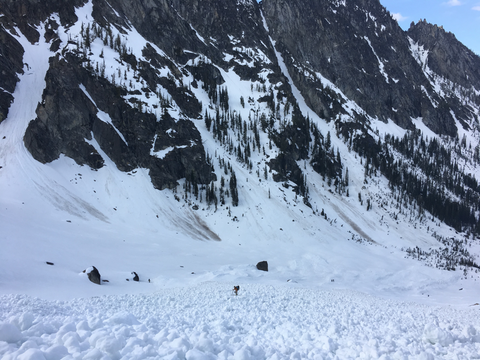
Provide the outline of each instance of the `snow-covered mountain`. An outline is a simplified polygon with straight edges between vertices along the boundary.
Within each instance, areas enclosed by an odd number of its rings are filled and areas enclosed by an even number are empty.
[[[440,27],[420,22],[404,33],[378,1],[315,1],[263,0],[151,1],[103,0],[52,1],[0,0],[0,249],[0,292],[60,300],[112,294],[111,305],[125,294],[159,293],[162,300],[185,297],[168,288],[210,289],[194,312],[206,323],[201,310],[219,290],[241,284],[241,292],[259,301],[271,287],[294,303],[295,296],[313,297],[307,288],[327,299],[359,299],[368,313],[374,306],[356,292],[432,306],[454,305],[463,309],[478,302],[479,224],[479,159],[480,59]],[[476,331],[461,314],[446,336],[444,320],[404,326],[406,343],[419,330],[427,341],[416,350],[400,344],[380,353],[377,345],[369,343],[370,358],[398,355],[442,354],[441,349],[432,350],[426,344],[440,344],[458,356],[457,341],[469,344],[466,359],[476,353]],[[0,321],[0,354],[27,358],[26,349],[1,347],[41,333],[31,330],[32,323],[48,327],[30,297],[5,295]],[[154,355],[146,348],[150,334],[128,315],[114,316],[115,304],[104,314],[88,314],[86,327],[79,314],[96,305],[90,300],[72,321],[81,339],[100,351],[90,353],[91,358],[121,358],[116,349],[94,345],[93,330],[113,331],[114,323],[126,325],[144,337],[145,345],[138,358],[172,356],[172,351]],[[248,340],[240,331],[218,346],[192,344],[203,332],[192,325],[176,332],[190,332],[189,345],[177,344],[177,357],[219,355],[222,351],[238,358],[272,358],[280,347],[243,349],[234,339]],[[330,341],[341,334],[344,323],[334,321],[323,329],[328,338],[305,339],[305,349],[297,355],[305,359],[308,346],[320,341],[324,357],[359,358],[362,348],[347,352],[348,342]],[[100,286],[90,283],[82,271],[94,265],[106,281]],[[291,327],[281,317],[256,324],[283,325],[287,331],[305,332],[307,327]],[[52,355],[46,349],[55,343],[46,339],[40,348],[44,357],[63,358],[64,348]],[[247,317],[249,302],[218,310],[224,317],[234,308]],[[376,318],[367,327],[378,342],[380,320]],[[4,337],[11,325],[21,332],[11,343]],[[138,308],[130,311],[153,331],[144,313]],[[236,325],[221,322],[209,330],[216,333]],[[54,320],[55,305],[43,303],[42,308]],[[269,272],[257,271],[255,264],[268,260]],[[168,333],[154,339],[150,339],[163,349]],[[31,311],[22,318],[18,298]],[[144,295],[139,302],[149,304],[157,295]],[[272,308],[281,309],[282,299],[274,298]],[[275,335],[270,333],[257,341],[271,342]],[[54,323],[53,334],[67,333]],[[84,359],[90,348],[76,350]],[[385,310],[388,300],[374,300]],[[132,282],[132,272],[139,274],[140,282]],[[214,301],[232,301],[229,294]],[[362,342],[349,332],[347,340]],[[402,316],[400,311],[392,315],[397,323]],[[134,358],[124,347],[122,357]],[[104,319],[95,328],[94,318]]]

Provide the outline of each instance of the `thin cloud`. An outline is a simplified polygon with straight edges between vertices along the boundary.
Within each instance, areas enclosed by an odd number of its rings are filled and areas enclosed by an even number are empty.
[[[400,13],[394,13],[390,16],[392,16],[392,18],[398,22],[404,21],[408,18],[404,16]]]
[[[458,6],[462,5],[462,2],[459,0],[450,0],[444,4],[446,4],[446,5],[454,7],[452,6]]]
[[[479,11],[480,11],[480,5],[472,7],[472,10]]]

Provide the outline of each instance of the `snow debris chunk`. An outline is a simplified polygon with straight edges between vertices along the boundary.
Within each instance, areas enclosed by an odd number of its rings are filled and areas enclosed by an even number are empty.
[[[215,355],[206,353],[203,352],[194,348],[188,351],[187,352],[185,358],[188,360],[214,360],[218,358]]]
[[[445,347],[453,343],[453,339],[450,333],[440,327],[434,323],[430,323],[425,326],[424,333],[424,339],[428,342],[432,344],[438,344]]]
[[[245,346],[243,347],[234,353],[234,360],[251,360],[255,359],[255,358],[251,352],[249,346]]]
[[[64,346],[60,345],[54,345],[45,350],[44,354],[46,359],[49,360],[59,360],[69,355],[68,349]]]
[[[22,354],[17,357],[18,360],[47,360],[43,352],[38,349],[30,348]]]
[[[30,328],[32,325],[34,321],[34,316],[31,312],[26,312],[15,318],[11,323],[15,324],[18,328],[19,330],[24,331]]]
[[[89,350],[85,355],[83,359],[86,360],[99,360],[104,358],[104,354],[98,349],[94,348],[94,349]]]
[[[115,324],[119,324],[117,325],[123,324],[131,326],[135,325],[139,325],[140,323],[135,317],[135,316],[127,312],[121,312],[112,316],[108,321],[110,323]]]
[[[195,348],[205,353],[210,352],[210,353],[214,351],[214,344],[212,340],[206,337],[209,335],[206,335],[204,332],[201,336],[201,339],[199,340],[195,346]]]
[[[0,323],[0,341],[4,341],[8,343],[15,343],[21,340],[22,338],[22,334],[18,328],[14,325],[9,323]]]
[[[121,343],[116,337],[109,335],[108,335],[98,339],[95,344],[96,348],[100,349],[103,352],[113,355],[119,355],[119,351],[123,348],[124,344]]]

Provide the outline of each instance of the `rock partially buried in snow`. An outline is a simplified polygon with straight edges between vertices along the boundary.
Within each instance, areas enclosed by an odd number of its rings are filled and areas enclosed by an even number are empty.
[[[257,263],[256,267],[258,268],[256,269],[263,271],[267,271],[268,273],[268,262],[266,261],[262,261],[258,263]]]
[[[99,285],[101,284],[101,276],[98,270],[95,266],[91,266],[82,272],[87,273],[88,279],[92,282]]]

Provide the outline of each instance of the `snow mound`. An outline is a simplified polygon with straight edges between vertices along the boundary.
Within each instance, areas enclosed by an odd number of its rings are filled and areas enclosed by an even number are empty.
[[[2,341],[8,343],[15,343],[21,340],[22,338],[22,334],[18,328],[14,325],[9,323],[0,323],[0,341]]]

